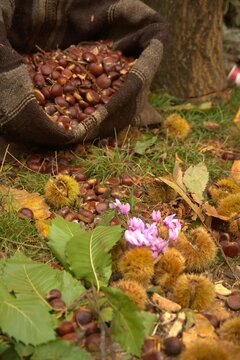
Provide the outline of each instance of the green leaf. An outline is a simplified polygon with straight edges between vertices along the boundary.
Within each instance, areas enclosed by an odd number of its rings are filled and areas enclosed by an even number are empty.
[[[85,350],[81,349],[75,345],[61,340],[57,340],[44,345],[42,345],[36,348],[31,360],[81,360],[91,360],[91,356]]]
[[[141,350],[145,337],[145,333],[146,331],[144,325],[145,320],[135,304],[133,304],[127,295],[123,293],[120,289],[103,287],[101,289],[105,294],[111,307],[113,308],[112,331],[112,335],[115,341],[119,342],[123,349],[128,352],[136,356],[141,356]]]
[[[143,155],[146,151],[149,148],[156,143],[156,142],[158,138],[157,136],[153,136],[150,134],[143,134],[140,140],[137,141],[134,148],[134,152],[140,155]]]
[[[79,279],[84,279],[96,285],[98,291],[101,285],[107,285],[109,279],[112,271],[111,266],[111,255],[108,253],[121,237],[123,229],[118,225],[116,226],[99,226],[91,231],[87,232],[80,236],[74,236],[68,243],[66,249],[68,261],[71,269],[75,276]]]
[[[19,342],[15,344],[14,348],[17,353],[21,358],[22,360],[22,358],[30,356],[34,351],[35,348],[31,345],[27,345],[27,346]]]
[[[102,214],[101,219],[101,220],[98,224],[98,226],[106,226],[110,225],[110,222],[115,215],[116,211],[114,210],[116,209],[108,211],[107,212]]]
[[[65,271],[59,271],[57,275],[58,281],[59,279],[60,285],[59,290],[61,291],[62,295],[62,299],[66,304],[68,306],[70,305],[82,295],[86,290],[82,284],[77,280],[73,278],[71,274]]]
[[[142,314],[144,322],[145,333],[145,337],[150,336],[151,336],[155,325],[157,321],[157,315],[149,312],[144,311]]]
[[[60,287],[60,282],[58,282],[56,276],[58,271],[45,264],[33,261],[21,253],[17,251],[6,263],[4,270],[3,279],[4,283],[7,284],[8,289],[10,292],[14,291],[16,295],[21,294],[28,295],[39,300],[46,306],[50,308],[51,307],[45,299],[46,294],[52,289]]]
[[[76,235],[81,236],[82,232],[84,234],[85,232],[78,223],[70,222],[67,221],[61,217],[57,215],[52,221],[50,227],[48,238],[49,239],[48,244],[54,255],[68,271],[69,267],[67,262],[65,251],[67,243],[72,237]]]
[[[202,162],[195,166],[191,166],[186,170],[183,178],[183,182],[186,187],[188,190],[192,195],[195,201],[199,202],[200,203],[204,200],[203,193],[205,189],[209,179],[209,173],[204,163]]]
[[[111,322],[112,320],[113,315],[113,311],[112,307],[105,307],[107,308],[103,308],[100,313],[101,317],[101,319],[105,322]]]
[[[25,299],[22,297],[18,299],[8,299],[0,301],[0,326],[3,333],[6,333],[17,341],[20,341],[27,345],[29,344],[36,345],[55,339],[55,335],[52,324],[52,320],[50,315],[46,307],[38,300],[33,299],[29,302],[29,298]]]
[[[13,296],[9,294],[9,292],[6,286],[3,282],[2,277],[0,280],[1,280],[0,285],[0,301],[10,300],[10,301],[15,298]]]
[[[9,349],[9,344],[5,341],[1,339],[0,340],[0,355],[1,355]]]

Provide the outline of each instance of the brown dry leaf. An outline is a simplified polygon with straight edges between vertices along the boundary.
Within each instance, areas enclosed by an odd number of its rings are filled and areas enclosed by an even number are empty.
[[[9,212],[14,211],[18,211],[22,208],[27,208],[31,209],[34,215],[34,220],[44,220],[50,217],[51,213],[49,207],[45,201],[44,197],[37,193],[30,193],[25,190],[22,190],[0,186],[0,193],[3,197],[2,200],[2,204],[5,211]]]
[[[169,186],[177,192],[182,198],[190,207],[199,218],[203,223],[204,221],[204,216],[199,206],[198,205],[193,203],[189,197],[178,184],[166,178],[162,177],[155,178],[157,182],[163,182]]]
[[[183,332],[182,336],[182,340],[187,349],[195,342],[198,340],[202,340],[206,339],[209,341],[218,339],[218,337],[216,333],[214,328],[208,319],[204,316],[200,314],[195,314],[195,325],[187,331]]]
[[[152,301],[159,309],[169,312],[167,313],[177,312],[181,310],[181,306],[178,304],[164,297],[163,297],[156,293],[154,293],[152,297]]]
[[[182,160],[181,160],[177,157],[176,156],[173,172],[173,178],[176,183],[185,191],[186,191],[186,188],[183,182],[183,172],[181,168],[181,166]]]
[[[227,221],[231,218],[229,217],[223,216],[218,214],[218,213],[215,207],[211,206],[208,202],[205,202],[202,207],[202,209],[208,216],[218,218],[224,221]]]
[[[186,319],[186,315],[185,312],[180,312],[178,315],[178,316],[174,323],[170,329],[168,333],[168,337],[175,337],[179,335],[182,330],[183,326],[184,323]]]
[[[166,311],[162,314],[161,319],[161,325],[163,326],[167,325],[175,320],[177,315],[172,313],[169,313]]]
[[[205,129],[210,130],[214,130],[212,131],[219,130],[220,126],[219,123],[210,121],[204,121],[203,126]]]
[[[234,180],[239,181],[240,179],[240,160],[234,160],[233,164],[230,171],[230,178],[231,176]]]
[[[46,239],[48,235],[49,231],[49,226],[45,221],[41,220],[36,220],[35,225],[37,230],[39,234],[42,239]]]
[[[205,145],[199,149],[200,154],[201,153],[210,152],[214,152],[216,150],[215,146],[211,145]]]
[[[228,289],[221,284],[219,283],[220,284],[215,284],[215,291],[217,295],[226,296],[230,295],[232,293],[231,290]]]
[[[240,109],[239,107],[238,111],[235,116],[233,120],[233,121],[239,129],[240,127]]]

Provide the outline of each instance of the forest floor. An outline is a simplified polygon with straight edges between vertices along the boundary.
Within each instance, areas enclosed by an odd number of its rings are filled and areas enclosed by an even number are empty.
[[[179,246],[180,253],[186,257],[185,273],[203,274],[214,286],[214,304],[204,300],[210,290],[204,290],[204,285],[198,284],[199,279],[190,280],[184,291],[189,291],[191,298],[188,302],[186,293],[183,300],[174,293],[175,279],[167,286],[163,279],[157,280],[156,275],[147,289],[148,301],[145,310],[156,315],[156,319],[140,356],[137,350],[119,340],[125,352],[121,352],[118,347],[112,346],[109,354],[104,327],[99,325],[97,332],[101,334],[99,342],[100,352],[86,342],[86,337],[72,341],[80,348],[87,348],[95,359],[124,359],[139,358],[146,359],[168,359],[180,347],[181,359],[188,359],[186,351],[191,351],[194,355],[193,359],[199,359],[197,347],[204,339],[213,344],[209,352],[213,351],[211,359],[233,359],[240,346],[239,330],[240,320],[232,330],[222,328],[223,324],[239,316],[240,304],[240,235],[237,215],[240,211],[240,201],[230,200],[222,211],[218,195],[212,197],[213,189],[221,190],[223,194],[221,199],[233,193],[240,194],[240,114],[236,117],[240,104],[240,89],[233,89],[231,100],[219,106],[209,102],[198,105],[187,104],[165,94],[151,94],[150,102],[161,114],[164,120],[173,113],[186,120],[190,127],[189,133],[183,138],[171,135],[171,129],[166,130],[162,125],[138,129],[129,127],[115,137],[101,140],[93,145],[80,145],[66,151],[38,152],[17,159],[10,155],[11,161],[4,161],[0,167],[0,190],[1,194],[0,229],[2,268],[10,266],[7,259],[11,258],[18,250],[30,259],[50,265],[61,270],[63,265],[54,251],[48,245],[49,223],[56,213],[68,221],[79,224],[89,232],[98,225],[99,218],[109,219],[108,223],[121,225],[123,230],[128,227],[124,216],[113,214],[108,205],[117,199],[131,206],[130,214],[150,223],[152,210],[160,210],[163,218],[175,213],[189,244],[194,237],[192,232],[200,227],[207,233],[216,248],[213,258],[208,258],[204,236],[199,243],[192,241],[192,246],[195,252],[196,264],[200,261],[199,267],[186,258],[190,256],[184,247]],[[78,201],[62,210],[56,209],[51,202],[47,205],[45,201],[45,185],[50,178],[55,178],[60,172],[78,180],[79,188]],[[0,344],[5,344],[2,359],[42,359],[31,344],[38,345],[42,342],[26,341],[10,329],[2,327],[0,313],[0,324],[3,333]],[[120,250],[113,252],[113,266],[111,281],[122,277],[116,264],[128,249],[124,243]],[[180,276],[169,259],[159,273]],[[60,315],[59,320],[69,319],[71,311]],[[226,341],[225,349],[217,349],[219,342]],[[162,298],[169,299],[172,303],[162,305]],[[219,179],[230,179],[230,182],[218,183]],[[222,351],[225,357],[218,357],[217,351]],[[193,305],[196,298],[201,303],[197,306]],[[96,319],[99,314],[95,308],[93,312]],[[44,359],[56,359],[48,354]],[[170,337],[175,337],[169,343],[165,340]],[[74,355],[64,358],[75,359]],[[176,337],[180,343],[175,344]],[[196,343],[195,348],[190,348]]]

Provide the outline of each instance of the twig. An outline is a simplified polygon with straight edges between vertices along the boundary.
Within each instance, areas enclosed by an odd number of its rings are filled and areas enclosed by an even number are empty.
[[[31,245],[31,244],[20,243],[11,239],[10,239],[3,237],[0,236],[0,239],[4,241],[8,242],[21,246],[29,247],[43,250],[49,250],[49,248],[42,246]]]
[[[32,173],[40,174],[40,170],[43,165],[44,161],[42,164],[40,168],[39,167],[39,171],[35,171],[26,166],[26,165],[19,160],[13,155],[8,151],[8,153],[17,163],[21,165],[21,167],[22,167],[28,170],[29,171],[34,172]]]
[[[8,150],[10,146],[10,144],[8,144],[6,149],[4,155],[1,166],[0,171],[0,173],[2,173],[3,167],[5,163],[6,157],[9,152]]]

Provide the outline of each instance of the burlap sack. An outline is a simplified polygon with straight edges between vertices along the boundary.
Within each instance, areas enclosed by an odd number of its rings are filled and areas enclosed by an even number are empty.
[[[15,141],[28,142],[51,145],[76,143],[112,134],[114,129],[119,130],[130,124],[141,125],[144,119],[148,123],[159,121],[159,115],[152,109],[146,106],[146,97],[154,75],[159,66],[162,55],[163,47],[162,43],[166,33],[166,26],[159,14],[138,0],[40,0],[1,0],[0,5],[0,135],[10,135]],[[38,104],[33,93],[32,84],[25,65],[23,64],[21,54],[32,53],[36,51],[36,45],[45,50],[54,49],[58,47],[64,49],[72,44],[76,44],[82,41],[92,41],[109,38],[114,40],[114,48],[122,50],[125,55],[133,56],[138,59],[127,76],[123,87],[113,96],[108,104],[99,108],[96,112],[81,123],[76,131],[70,132],[65,131],[49,120]]]

